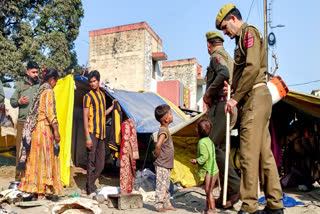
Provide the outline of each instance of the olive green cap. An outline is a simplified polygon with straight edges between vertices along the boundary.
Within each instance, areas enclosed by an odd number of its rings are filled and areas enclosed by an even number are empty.
[[[230,3],[231,4],[227,4],[222,7],[219,12],[216,18],[216,28],[220,30],[222,29],[220,27],[221,23],[226,16],[232,9],[236,8],[236,6],[235,5]]]
[[[217,37],[220,38],[224,43],[224,39],[222,35],[217,31],[210,31],[206,33],[206,35],[207,41],[208,41]]]

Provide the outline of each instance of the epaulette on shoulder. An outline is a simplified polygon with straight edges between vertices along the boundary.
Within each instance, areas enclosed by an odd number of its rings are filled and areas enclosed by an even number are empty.
[[[216,58],[216,54],[218,54],[223,57],[223,59],[227,62],[228,61],[228,57],[225,51],[219,50],[220,49],[216,50],[214,54],[212,54],[210,58],[212,60],[215,56]]]
[[[255,29],[259,34],[260,39],[262,39],[262,36],[259,30],[256,26],[252,25],[249,25],[249,24],[245,27],[248,28],[246,27],[251,27]]]

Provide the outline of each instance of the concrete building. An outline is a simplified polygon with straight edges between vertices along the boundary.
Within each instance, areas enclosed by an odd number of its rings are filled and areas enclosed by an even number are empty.
[[[202,110],[202,97],[203,91],[201,86],[205,84],[202,75],[202,68],[197,62],[195,58],[189,59],[161,62],[167,60],[167,56],[162,50],[162,41],[158,35],[154,32],[146,22],[132,24],[91,31],[89,33],[89,70],[98,70],[101,75],[101,81],[107,80],[114,88],[132,91],[140,91],[140,90],[157,92],[157,83],[163,81],[179,80],[181,83],[161,83],[159,87],[179,86],[175,94],[170,94],[170,89],[164,89],[158,91],[167,95],[179,106],[186,107],[195,110]],[[173,95],[178,97],[174,98]]]
[[[146,22],[138,23],[91,31],[89,32],[89,58],[90,70],[98,70],[101,74],[101,81],[107,80],[114,88],[135,91],[143,90],[156,92],[157,88],[157,81],[161,81],[161,60],[166,60],[167,58],[166,54],[162,52],[162,41],[159,37],[150,27]]]
[[[185,86],[178,80],[173,80],[169,81],[159,81],[157,84],[157,93],[163,97],[164,97],[170,101],[177,106],[187,109],[191,108],[190,107],[190,90]]]
[[[202,111],[203,109],[202,99],[203,91],[203,85],[205,85],[205,81],[202,72],[202,66],[198,64],[196,58],[190,58],[192,59],[187,59],[170,61],[166,61],[162,63],[162,69],[163,81],[176,80],[181,81],[183,85],[187,87],[190,91],[190,109]]]

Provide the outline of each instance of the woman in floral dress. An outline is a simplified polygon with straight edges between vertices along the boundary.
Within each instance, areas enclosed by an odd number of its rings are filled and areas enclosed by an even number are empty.
[[[24,126],[22,144],[19,155],[20,158],[18,168],[19,170],[23,171],[19,190],[35,194],[32,199],[45,199],[45,195],[59,195],[63,189],[60,178],[60,171],[59,148],[60,135],[58,129],[58,124],[55,105],[55,100],[53,88],[55,87],[58,77],[58,72],[54,69],[45,69],[41,86],[34,97],[32,105],[28,115],[27,120]]]

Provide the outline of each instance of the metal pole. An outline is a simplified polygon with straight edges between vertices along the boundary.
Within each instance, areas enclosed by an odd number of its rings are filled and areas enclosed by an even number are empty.
[[[267,66],[267,73],[268,71],[268,47],[267,32],[268,34],[267,29],[267,22],[268,24],[267,19],[267,0],[264,0],[264,36],[265,46],[266,52],[267,64],[266,68]]]

